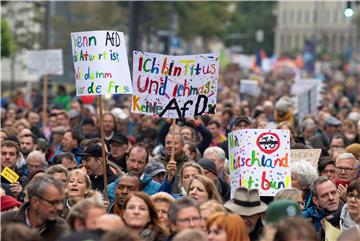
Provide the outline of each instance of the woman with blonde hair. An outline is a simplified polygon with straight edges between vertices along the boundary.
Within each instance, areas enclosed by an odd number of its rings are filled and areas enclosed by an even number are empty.
[[[226,212],[226,210],[222,204],[215,200],[209,200],[200,205],[201,221],[201,226],[204,231],[207,231],[206,224],[209,216],[214,213],[219,212]]]
[[[157,193],[152,195],[151,198],[152,200],[160,220],[163,225],[169,230],[170,230],[170,223],[168,219],[168,212],[170,208],[171,204],[175,202],[175,199],[169,194],[165,192],[159,192]]]
[[[281,190],[275,195],[274,200],[280,200],[285,199],[294,201],[298,203],[302,211],[304,208],[304,201],[302,197],[302,191],[296,188],[287,188]]]
[[[239,215],[233,214],[220,213],[216,213],[209,217],[207,222],[208,238],[209,241],[251,241],[248,234],[247,227],[245,223]]]
[[[222,203],[222,199],[213,181],[204,175],[198,174],[199,175],[194,175],[191,179],[189,184],[188,193],[187,193],[189,197],[195,199],[199,206],[200,205],[209,200],[213,199],[219,202],[220,203]]]
[[[83,170],[79,169],[75,169],[70,171],[68,175],[68,180],[66,190],[66,197],[65,201],[64,208],[60,216],[66,217],[72,207],[78,202],[83,199],[88,198],[92,198],[96,200],[100,203],[103,204],[102,194],[98,192],[91,189],[91,182],[89,177]]]

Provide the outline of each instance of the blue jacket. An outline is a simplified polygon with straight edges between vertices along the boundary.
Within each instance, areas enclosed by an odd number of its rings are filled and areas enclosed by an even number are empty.
[[[318,209],[316,206],[311,206],[311,207],[303,211],[303,217],[307,219],[310,218],[316,231],[316,232],[320,233],[322,230],[321,220],[327,216],[327,213],[323,210]]]
[[[151,176],[144,173],[143,177],[141,181],[143,186],[142,191],[149,195],[152,195],[158,192],[160,187],[160,185],[158,182],[154,181],[153,181]],[[115,196],[116,186],[121,177],[118,177],[116,180],[108,185],[108,195],[110,202],[111,203],[115,201]]]

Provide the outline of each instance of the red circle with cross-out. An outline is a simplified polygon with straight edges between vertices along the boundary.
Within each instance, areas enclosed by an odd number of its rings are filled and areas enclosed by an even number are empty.
[[[275,133],[269,132],[265,132],[258,136],[256,143],[260,150],[265,153],[267,154],[271,154],[277,150],[280,146],[280,140],[279,136]]]

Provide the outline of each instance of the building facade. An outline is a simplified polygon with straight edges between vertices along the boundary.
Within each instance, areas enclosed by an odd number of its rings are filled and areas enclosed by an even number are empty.
[[[303,50],[305,42],[309,40],[315,43],[317,53],[326,53],[338,55],[343,54],[347,51],[359,51],[359,47],[360,39],[355,27],[352,22],[352,18],[345,17],[344,12],[346,1],[301,1],[279,1],[277,9],[277,25],[275,31],[275,53],[279,56]]]

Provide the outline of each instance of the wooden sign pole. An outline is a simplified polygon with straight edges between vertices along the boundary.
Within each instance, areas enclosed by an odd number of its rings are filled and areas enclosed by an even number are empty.
[[[107,176],[107,167],[106,152],[104,135],[103,120],[103,100],[101,95],[99,96],[98,97],[98,105],[100,116],[100,124],[99,122],[100,128],[101,141],[102,149],[102,157],[104,173],[103,172],[104,188],[104,194],[105,200],[108,200],[108,196],[107,183],[108,183]]]
[[[175,137],[173,134],[172,149],[171,156],[170,160],[174,160],[175,161],[174,155],[175,145]],[[174,134],[174,131],[176,123],[176,119],[173,119],[172,126],[172,130],[171,130]]]
[[[48,75],[44,75],[43,80],[43,100],[42,117],[42,127],[45,128],[47,124],[47,113],[48,95]]]

